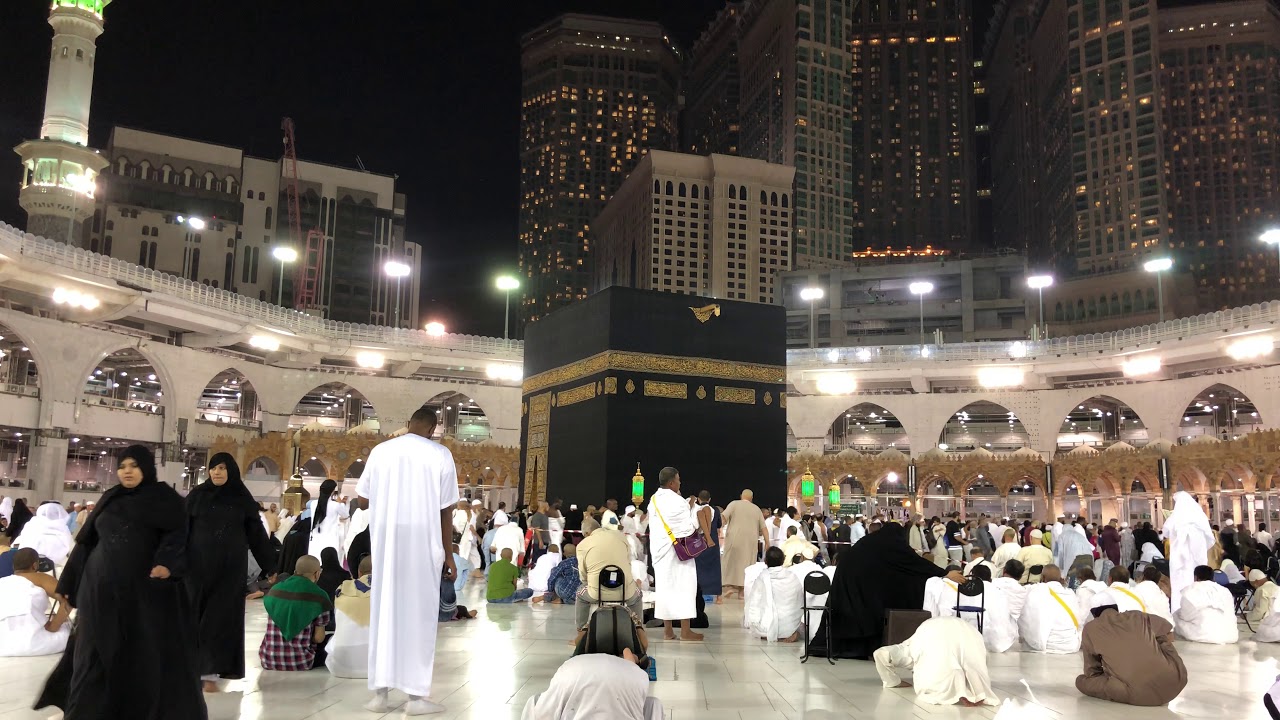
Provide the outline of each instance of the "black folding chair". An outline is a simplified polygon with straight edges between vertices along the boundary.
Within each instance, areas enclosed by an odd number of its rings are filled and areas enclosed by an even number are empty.
[[[1253,588],[1243,581],[1241,582],[1233,583],[1226,586],[1233,598],[1234,608],[1234,612],[1243,620],[1250,631],[1257,631],[1252,626],[1248,619],[1248,607],[1254,593]]]
[[[976,614],[979,633],[983,633],[985,609],[985,584],[977,578],[970,578],[957,586],[957,603],[954,609],[958,617],[963,618],[963,613],[967,612]],[[978,598],[979,605],[964,605],[962,598]]]
[[[829,664],[835,665],[835,661],[832,655],[830,608],[825,605],[821,606],[808,606],[808,595],[825,595],[829,593],[831,588],[830,578],[824,573],[819,571],[812,571],[805,576],[803,586],[806,597],[802,613],[802,624],[804,632],[804,640],[805,649],[801,660],[802,664],[810,658],[809,647],[809,614],[810,610],[820,612],[826,628],[825,641],[826,654]]]

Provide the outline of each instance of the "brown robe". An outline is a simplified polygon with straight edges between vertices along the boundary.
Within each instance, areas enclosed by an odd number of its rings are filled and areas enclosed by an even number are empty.
[[[762,511],[751,501],[739,499],[730,503],[722,514],[724,529],[723,551],[720,559],[721,565],[722,584],[741,588],[745,585],[745,569],[756,562],[759,550],[759,540],[765,527]]]
[[[1158,706],[1166,704],[1178,696],[1188,682],[1187,670],[1171,641],[1173,626],[1165,619],[1145,613],[1108,610],[1084,626],[1081,648],[1084,664],[1084,673],[1076,678],[1076,688],[1085,695],[1114,702],[1140,706]]]

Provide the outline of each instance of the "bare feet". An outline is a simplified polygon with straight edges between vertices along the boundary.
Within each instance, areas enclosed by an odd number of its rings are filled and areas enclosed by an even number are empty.
[[[703,635],[687,630],[682,630],[680,636],[680,640],[685,641],[703,641]]]
[[[668,630],[664,634],[662,639],[672,641],[677,639],[675,635],[672,631]]]
[[[472,619],[476,618],[478,614],[478,610],[470,610],[467,614],[468,618]]]
[[[723,604],[724,598],[724,594],[716,596],[715,603],[713,604],[719,605]]]
[[[779,640],[779,642],[784,643],[794,643],[798,640],[799,636],[799,631],[797,631],[790,636],[786,638]]]
[[[534,595],[531,599],[532,604],[538,604],[543,602],[542,596],[538,595]]]
[[[965,707],[978,707],[982,705],[982,703],[971,701],[966,698],[962,698],[955,704]]]
[[[893,687],[898,688],[909,688],[913,685],[908,681],[902,681],[897,685]]]
[[[258,599],[264,597],[265,593],[260,591],[256,591],[251,593],[246,596],[246,600],[253,600]]]
[[[217,682],[207,680],[202,682],[202,686],[203,692],[208,693],[215,693],[219,692],[219,688]]]

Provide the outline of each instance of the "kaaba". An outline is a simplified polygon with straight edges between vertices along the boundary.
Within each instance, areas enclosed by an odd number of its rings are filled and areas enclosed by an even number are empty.
[[[783,307],[619,287],[611,287],[534,323],[526,329],[521,430],[521,495],[526,501],[559,499],[580,508],[616,498],[621,506],[631,502],[633,477],[639,467],[645,479],[645,500],[656,490],[659,469],[669,466],[679,469],[684,496],[708,489],[715,504],[726,505],[748,487],[754,491],[757,503],[766,507],[786,504],[786,315]]]

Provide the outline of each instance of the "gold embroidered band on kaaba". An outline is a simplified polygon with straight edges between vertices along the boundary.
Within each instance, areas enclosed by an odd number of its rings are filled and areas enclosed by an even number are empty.
[[[521,391],[526,395],[608,371],[619,371],[709,378],[773,384],[784,384],[786,379],[786,367],[704,358],[690,358],[623,351],[605,351],[579,361],[526,378]]]

